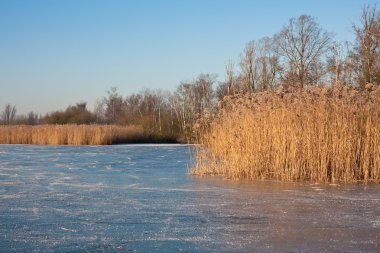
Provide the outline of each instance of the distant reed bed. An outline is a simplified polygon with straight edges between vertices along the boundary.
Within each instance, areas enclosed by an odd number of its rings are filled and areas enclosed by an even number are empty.
[[[380,87],[376,89],[361,91],[351,88],[343,87],[325,88],[312,87],[301,91],[287,91],[281,90],[229,97],[225,98],[221,105],[221,109],[217,117],[213,119],[208,130],[203,132],[199,137],[201,145],[196,151],[196,163],[191,172],[197,175],[211,174],[236,179],[271,179],[289,181],[295,181],[304,180],[316,182],[380,182]]]
[[[0,126],[0,144],[30,144],[53,145],[104,145],[144,141],[148,138],[144,133],[142,127],[133,125],[126,126],[110,125],[78,125],[71,124],[67,125],[49,125],[27,126],[23,125],[11,126]]]

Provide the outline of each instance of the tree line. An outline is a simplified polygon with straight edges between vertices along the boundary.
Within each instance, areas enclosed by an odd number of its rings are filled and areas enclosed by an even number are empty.
[[[201,74],[193,80],[188,82],[181,82],[174,91],[146,90],[126,96],[119,94],[116,87],[111,87],[103,98],[99,99],[93,111],[88,110],[86,103],[82,102],[68,107],[64,110],[50,113],[43,116],[31,112],[23,116],[16,116],[16,107],[9,104],[6,105],[1,115],[1,124],[72,124],[134,124],[143,126],[146,131],[162,138],[180,138],[187,141],[191,139],[192,129],[199,119],[210,117],[217,109],[218,100],[230,95],[276,89],[279,87],[300,89],[316,85],[345,85],[364,89],[380,85],[380,14],[375,6],[364,6],[358,22],[352,25],[352,31],[356,40],[352,42],[344,42],[334,41],[332,34],[321,27],[316,18],[306,15],[302,15],[296,18],[291,18],[288,23],[284,25],[280,31],[272,36],[248,42],[240,55],[238,64],[229,61],[226,66],[224,80],[217,82],[217,75],[207,74]]]

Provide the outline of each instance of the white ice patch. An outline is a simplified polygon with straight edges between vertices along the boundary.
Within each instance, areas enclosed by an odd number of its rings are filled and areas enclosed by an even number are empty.
[[[140,179],[140,177],[136,175],[134,175],[130,174],[132,175],[128,175],[128,177],[135,179]]]
[[[134,189],[140,185],[139,183],[134,183],[136,184],[132,184],[124,186],[124,188],[128,189],[133,188]]]
[[[165,188],[147,187],[138,187],[133,189],[145,191],[160,192],[210,192],[210,190],[206,188],[202,189],[203,188]]]
[[[370,221],[373,227],[378,228],[380,228],[380,219],[375,220],[371,221]]]
[[[61,230],[66,231],[73,232],[77,232],[77,230],[73,229],[69,229],[64,227],[60,227]]]
[[[1,196],[0,194],[0,199],[17,199],[23,197],[19,194],[2,194]]]
[[[101,182],[92,184],[80,183],[71,183],[61,182],[57,181],[59,182],[54,182],[50,183],[50,186],[55,186],[59,185],[69,187],[71,188],[86,189],[91,191],[105,188],[108,186],[102,183]]]
[[[32,210],[33,215],[38,216],[40,212],[39,208],[35,207],[33,207]]]
[[[3,181],[5,182],[0,182],[0,186],[4,186],[17,185],[20,183],[16,181]]]

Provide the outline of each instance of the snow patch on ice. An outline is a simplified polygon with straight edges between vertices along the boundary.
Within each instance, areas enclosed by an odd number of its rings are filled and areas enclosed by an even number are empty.
[[[380,219],[375,220],[371,221],[370,221],[373,227],[378,228],[380,228]]]
[[[59,227],[61,230],[66,231],[73,232],[77,232],[77,230],[73,229],[71,229],[63,227]]]
[[[1,194],[0,197],[0,199],[17,199],[22,197],[22,195],[18,194]]]

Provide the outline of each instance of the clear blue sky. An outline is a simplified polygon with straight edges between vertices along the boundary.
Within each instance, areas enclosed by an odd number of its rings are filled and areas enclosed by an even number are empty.
[[[271,36],[282,28],[290,18],[305,14],[316,17],[322,27],[335,34],[335,39],[340,41],[353,39],[351,28],[352,22],[357,22],[363,5],[378,2],[370,0],[230,0],[112,0],[108,1],[88,0],[0,0],[0,110],[7,103],[16,104],[19,113],[26,113],[32,111],[43,113],[65,108],[81,101],[87,102],[91,111],[97,98],[101,98],[111,86],[117,86],[123,96],[146,88],[172,90],[182,81],[191,80],[201,73],[217,73],[221,81],[224,77],[224,68],[229,59],[237,64],[239,55],[248,41],[259,39],[264,36]]]

